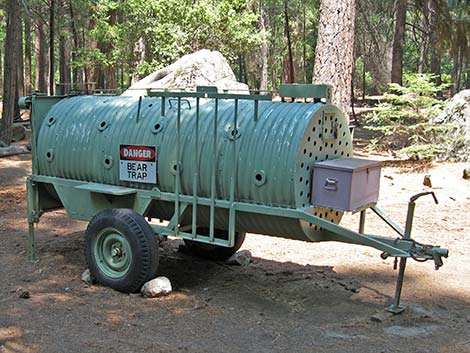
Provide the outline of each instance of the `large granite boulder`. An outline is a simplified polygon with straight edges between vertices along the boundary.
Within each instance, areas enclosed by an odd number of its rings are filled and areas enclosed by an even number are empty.
[[[448,159],[460,161],[470,161],[470,90],[463,90],[455,95],[448,103],[442,113],[431,122],[434,124],[440,124],[445,127],[444,150],[441,157]]]
[[[239,93],[249,94],[249,87],[243,83],[237,82],[234,74],[227,61],[220,52],[204,49],[197,52],[183,56],[174,63],[151,74],[131,86],[123,95],[132,96],[137,96],[146,95],[147,89],[180,91],[178,90],[191,91],[195,91],[197,86],[216,86],[220,92]]]

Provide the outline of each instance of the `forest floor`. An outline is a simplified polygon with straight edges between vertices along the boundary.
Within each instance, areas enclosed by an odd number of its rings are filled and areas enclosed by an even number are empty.
[[[242,268],[199,259],[178,251],[182,240],[172,239],[162,244],[159,275],[170,277],[175,291],[163,298],[145,299],[136,294],[126,295],[98,285],[88,286],[79,277],[86,268],[83,252],[83,235],[87,224],[69,220],[63,210],[43,215],[37,230],[37,252],[41,261],[33,265],[27,261],[27,235],[25,178],[30,171],[30,154],[0,159],[0,352],[329,352],[470,352],[470,182],[461,178],[464,164],[397,161],[387,155],[371,156],[386,160],[382,173],[380,207],[403,225],[408,198],[426,188],[422,183],[424,175],[429,174],[440,204],[435,205],[430,197],[418,200],[413,237],[422,242],[441,245],[451,251],[440,271],[435,271],[433,263],[408,262],[402,301],[409,309],[397,316],[386,315],[383,309],[389,303],[394,292],[396,271],[392,269],[393,259],[382,260],[375,249],[336,243],[309,243],[249,234],[242,248],[252,251],[254,262]],[[395,236],[369,213],[366,231]],[[347,215],[341,223],[355,229],[358,215]]]

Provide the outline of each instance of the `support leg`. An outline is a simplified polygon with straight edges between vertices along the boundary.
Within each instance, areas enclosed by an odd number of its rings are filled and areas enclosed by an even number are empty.
[[[399,269],[399,273],[397,279],[396,289],[394,299],[392,304],[388,307],[385,310],[390,312],[394,314],[398,314],[404,311],[405,307],[400,305],[400,301],[403,284],[407,258],[400,258]]]
[[[27,206],[29,230],[28,239],[28,257],[31,262],[34,263],[38,262],[36,255],[35,246],[35,239],[34,224],[39,222],[38,198],[38,194],[37,185],[31,178],[27,178],[27,198],[28,204]]]

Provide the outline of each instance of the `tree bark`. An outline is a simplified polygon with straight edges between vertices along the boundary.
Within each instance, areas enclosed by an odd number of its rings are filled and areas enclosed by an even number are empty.
[[[5,42],[9,44],[5,46],[4,71],[4,88],[3,103],[2,118],[0,121],[0,140],[3,144],[8,146],[11,142],[13,121],[16,116],[19,116],[19,111],[18,100],[19,96],[18,91],[18,67],[17,63],[19,50],[19,45],[23,44],[19,40],[19,32],[21,17],[19,16],[20,10],[18,0],[8,0],[5,5],[7,22]]]
[[[25,94],[30,95],[32,91],[32,59],[31,36],[31,17],[28,9],[25,5],[24,26],[24,39],[25,43],[24,56],[24,61],[25,83]]]
[[[48,93],[48,66],[47,51],[46,30],[44,21],[39,17],[36,22],[35,35],[35,45],[36,71],[35,86],[37,90],[44,93]]]
[[[438,15],[437,13],[438,9],[437,0],[429,0],[429,40],[430,62],[430,72],[436,76],[434,81],[437,85],[441,85],[441,68],[440,57],[437,46],[438,44],[437,29],[438,31]]]
[[[403,62],[405,31],[406,16],[407,6],[407,0],[395,0],[395,25],[393,41],[392,50],[392,57],[391,80],[392,83],[396,83],[402,85],[403,77]]]
[[[17,74],[18,94],[20,96],[24,96],[25,92],[24,67],[23,44],[23,29],[22,18],[20,17],[18,24],[17,34],[18,36],[18,41],[17,64]],[[21,16],[19,12],[16,16]]]
[[[54,96],[55,90],[55,0],[50,0],[49,5],[49,15],[50,19],[49,26],[49,64],[50,62],[49,69],[49,94]]]
[[[422,11],[421,16],[421,29],[422,27],[420,50],[420,59],[418,67],[418,73],[423,74],[425,70],[427,59],[427,43],[429,34],[428,33],[428,1],[424,0],[421,7]]]
[[[266,33],[265,14],[262,9],[260,12],[260,30],[264,33],[263,38],[261,49],[262,65],[261,70],[260,91],[267,91],[268,87],[268,46]]]
[[[347,115],[349,109],[351,98],[350,84],[352,79],[354,35],[356,4],[354,0],[336,1],[338,0],[321,0],[318,40],[317,44],[313,77],[313,83],[328,83],[333,85],[332,101]]]
[[[69,0],[68,7],[69,7],[71,24],[73,43],[73,48],[71,57],[73,62],[75,62],[78,49],[79,49],[79,38],[73,6],[73,1]],[[76,65],[73,69],[73,76],[72,80],[74,84],[73,90],[79,89],[80,84],[83,83],[83,75],[79,75],[79,69]]]
[[[284,0],[284,9],[285,29],[285,33],[287,40],[288,55],[287,68],[287,74],[285,80],[285,82],[290,83],[294,83],[295,81],[295,77],[292,46],[291,37],[291,33],[290,29],[289,20],[288,7],[287,0]]]

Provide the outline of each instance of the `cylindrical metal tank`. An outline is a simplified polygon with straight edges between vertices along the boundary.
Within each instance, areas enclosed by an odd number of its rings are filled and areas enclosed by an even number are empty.
[[[238,127],[233,129],[234,100],[218,100],[218,113],[216,160],[214,160],[213,134],[215,99],[200,99],[200,106],[198,151],[196,151],[196,99],[183,99],[181,103],[181,193],[189,195],[193,194],[193,176],[196,171],[199,175],[198,196],[210,197],[212,165],[216,162],[216,199],[230,199],[230,179],[232,175],[234,138],[238,165],[235,199],[244,202],[292,208],[305,207],[310,204],[311,176],[312,166],[316,161],[351,156],[352,152],[351,139],[348,124],[342,113],[334,105],[321,103],[291,103],[260,101],[258,119],[254,120],[254,102],[250,100],[238,100]],[[176,100],[167,100],[165,116],[161,114],[162,99],[149,97],[137,98],[131,97],[89,96],[68,97],[54,105],[45,118],[40,128],[36,151],[39,174],[77,180],[145,189],[156,187],[163,191],[175,192],[176,139],[177,107]],[[157,184],[135,183],[119,180],[120,145],[134,145],[155,146],[157,153]],[[307,240],[306,233],[311,238],[322,233],[314,227],[297,220],[238,212],[237,217],[237,230]],[[166,202],[157,202],[149,216],[164,219],[170,218],[173,213],[173,204]],[[336,223],[341,219],[341,212],[322,209],[311,209],[317,214]],[[227,212],[220,210],[216,214],[216,226],[226,229],[229,225]],[[200,206],[198,222],[208,222],[208,210]]]

